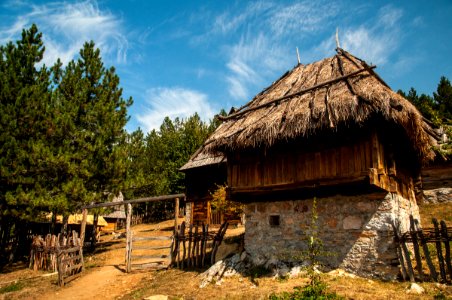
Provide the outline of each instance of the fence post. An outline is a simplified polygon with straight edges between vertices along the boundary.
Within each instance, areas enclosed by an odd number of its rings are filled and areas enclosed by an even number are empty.
[[[175,219],[174,232],[175,236],[177,234],[178,224],[179,207],[179,198],[175,198],[175,210],[174,208],[175,214]]]
[[[84,208],[82,214],[82,220],[80,234],[80,251],[82,266],[82,270],[84,270],[84,264],[83,251],[85,236],[86,226],[88,209]]]
[[[445,259],[446,269],[449,275],[450,279],[451,281],[452,279],[452,267],[451,262],[450,245],[450,241],[448,235],[446,223],[443,219],[440,223],[441,227],[441,233],[444,240],[445,252]]]
[[[414,219],[412,215],[411,214],[409,218],[410,220],[410,233],[412,240],[416,263],[417,270],[421,280],[422,282],[424,279],[422,267],[422,264],[419,246],[417,237],[417,233],[415,229],[414,223]]]
[[[126,242],[126,271],[128,274],[131,270],[131,241],[132,237],[131,226],[131,222],[132,206],[129,202],[127,205],[126,228],[126,233],[127,237]]]
[[[445,268],[444,259],[442,254],[441,237],[440,233],[437,219],[433,218],[432,221],[433,225],[434,225],[436,245],[438,259],[439,263],[441,279],[442,277],[444,283],[447,281]]]
[[[414,221],[416,229],[419,235],[421,244],[423,248],[424,253],[430,272],[430,276],[434,279],[432,280],[437,281],[437,274],[434,266],[431,259],[429,250],[427,245],[427,241],[423,233],[423,231],[419,224],[419,222],[416,218]]]

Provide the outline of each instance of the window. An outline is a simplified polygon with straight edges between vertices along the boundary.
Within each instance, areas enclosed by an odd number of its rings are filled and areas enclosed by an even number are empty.
[[[279,227],[280,225],[280,216],[278,215],[273,215],[269,216],[269,225],[272,227]]]

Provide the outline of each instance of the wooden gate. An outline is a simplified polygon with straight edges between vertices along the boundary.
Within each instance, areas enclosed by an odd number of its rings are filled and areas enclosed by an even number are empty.
[[[127,245],[126,262],[126,271],[131,272],[133,268],[144,269],[142,268],[165,269],[169,267],[171,263],[171,251],[173,243],[173,236],[134,236],[133,231],[130,234],[130,240]]]

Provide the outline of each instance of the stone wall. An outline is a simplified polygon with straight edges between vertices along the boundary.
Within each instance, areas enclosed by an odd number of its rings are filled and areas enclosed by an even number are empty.
[[[320,259],[326,267],[335,268],[339,267],[362,276],[372,277],[376,276],[389,279],[396,277],[399,271],[398,261],[392,234],[392,220],[396,220],[400,225],[400,231],[406,231],[409,227],[409,214],[413,214],[414,218],[419,218],[418,205],[395,194],[382,192],[356,196],[337,196],[317,199],[318,227],[319,238],[323,241],[324,249],[328,254]],[[251,203],[246,205],[245,249],[251,257],[255,264],[263,264],[270,260],[281,260],[286,261],[297,260],[302,256],[301,251],[307,248],[312,212],[313,200],[305,200],[262,202]],[[275,225],[277,221],[279,215],[279,225]]]

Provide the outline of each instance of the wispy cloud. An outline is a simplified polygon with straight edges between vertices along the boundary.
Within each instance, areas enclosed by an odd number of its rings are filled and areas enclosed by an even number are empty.
[[[279,71],[285,63],[286,58],[281,47],[274,43],[263,33],[260,33],[256,36],[244,35],[239,42],[228,49],[229,57],[226,65],[229,73],[225,78],[229,86],[229,93],[232,98],[244,100],[250,96],[248,91],[250,86],[262,85],[265,78],[272,75],[275,71]]]
[[[217,38],[224,46],[226,56],[225,65],[228,71],[225,77],[225,81],[228,86],[228,92],[232,99],[243,100],[252,96],[250,91],[268,84],[270,80],[296,63],[294,41],[300,41],[321,31],[330,23],[332,18],[336,16],[340,10],[337,4],[324,1],[319,2],[305,1],[289,4],[263,0],[250,3],[240,10],[233,7],[213,18],[211,28],[202,35],[195,37],[195,44],[204,43],[208,44]],[[241,32],[239,40],[235,37]]]
[[[339,34],[341,47],[361,58],[371,63],[383,65],[387,63],[392,55],[396,52],[402,42],[403,34],[400,29],[400,21],[403,15],[403,11],[390,5],[381,8],[375,18],[370,20],[366,23],[351,27],[339,28]],[[332,33],[328,38],[323,41],[315,48],[313,52],[320,52],[323,56],[330,52],[335,47],[334,42],[334,34]]]
[[[169,117],[173,119],[177,117],[182,118],[187,118],[197,112],[201,119],[206,121],[214,117],[215,111],[209,103],[207,95],[197,91],[178,87],[172,88],[155,88],[149,89],[146,93],[146,99],[148,107],[145,108],[145,112],[137,115],[138,121],[147,133],[153,129],[158,129],[162,123],[165,117]]]
[[[30,10],[17,17],[13,24],[7,28],[2,28],[0,34],[0,41],[3,43],[10,40],[17,39],[23,29],[28,27],[33,23],[37,24],[39,29],[43,32],[43,38],[47,49],[44,59],[44,63],[50,65],[54,63],[58,57],[62,59],[64,64],[75,57],[85,41],[94,40],[96,44],[102,51],[102,55],[108,59],[117,63],[123,63],[127,61],[128,41],[123,31],[121,18],[108,11],[104,11],[100,9],[96,1],[86,1],[77,3],[57,2],[53,2],[41,5],[31,5],[26,7]]]
[[[328,27],[333,17],[337,15],[339,10],[339,6],[333,2],[315,1],[306,1],[302,2],[299,2],[292,5],[278,7],[270,17],[268,20],[271,29],[274,34],[279,37],[296,34],[298,34],[301,38],[304,34],[317,32],[323,28]]]

